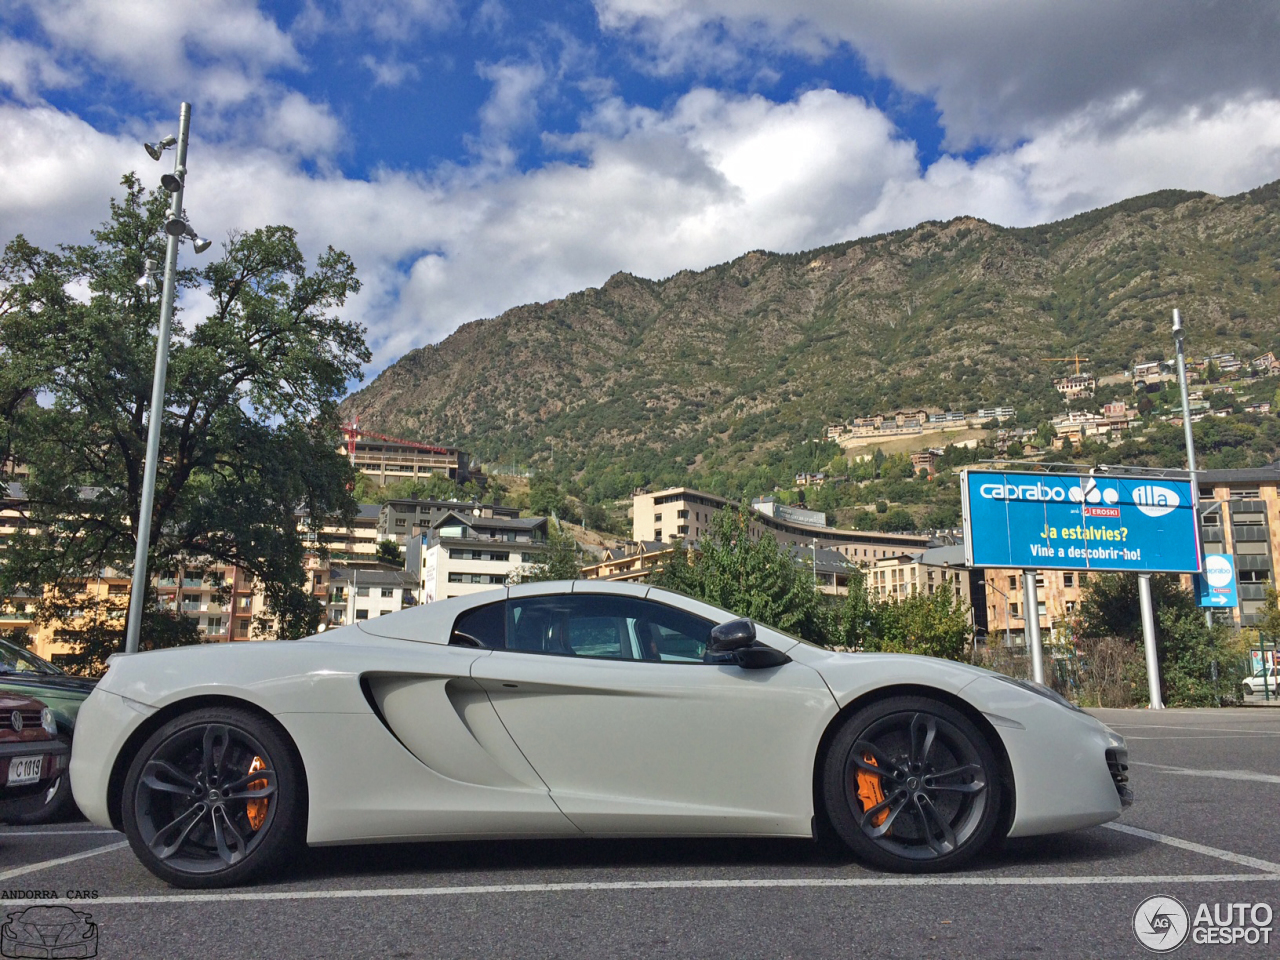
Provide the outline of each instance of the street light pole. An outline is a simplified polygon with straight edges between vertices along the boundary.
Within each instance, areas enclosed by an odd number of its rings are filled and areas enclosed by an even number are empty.
[[[181,220],[191,105],[184,101],[180,108],[180,120],[173,179],[177,184],[172,193],[166,228],[167,244],[156,355],[143,480],[138,521],[136,529],[137,539],[125,643],[125,653],[138,652],[147,581],[147,566],[164,402],[170,334],[175,294],[178,246],[183,233],[170,230],[168,224]]]
[[[1189,403],[1189,396],[1184,349],[1184,338],[1185,334],[1178,309],[1173,309],[1172,330],[1175,338],[1176,360],[1181,397],[1183,416],[1184,437],[1187,456],[1190,485],[1193,497],[1193,503],[1198,500],[1197,468]],[[1206,625],[1213,626],[1213,613],[1211,607],[1205,609]],[[1197,537],[1200,537],[1200,519],[1198,514],[1195,519]]]

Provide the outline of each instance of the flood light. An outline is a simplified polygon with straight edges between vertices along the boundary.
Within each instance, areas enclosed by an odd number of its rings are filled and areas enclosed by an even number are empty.
[[[164,151],[177,143],[177,138],[173,135],[167,135],[155,143],[149,142],[143,144],[145,150],[150,157],[155,161],[159,161]]]

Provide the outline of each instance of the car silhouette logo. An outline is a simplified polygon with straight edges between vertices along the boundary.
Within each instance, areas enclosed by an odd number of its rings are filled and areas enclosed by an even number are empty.
[[[8,958],[38,958],[42,960],[57,958],[91,958],[97,955],[97,925],[91,922],[91,915],[63,906],[34,906],[8,914],[8,920],[0,929],[0,956]]]

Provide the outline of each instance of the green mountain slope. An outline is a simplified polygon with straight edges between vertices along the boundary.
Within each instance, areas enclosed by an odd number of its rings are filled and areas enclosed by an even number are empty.
[[[345,412],[372,430],[463,446],[488,462],[516,460],[596,476],[608,465],[619,489],[632,479],[692,467],[748,463],[818,435],[824,423],[909,406],[943,410],[1007,404],[1046,414],[1062,409],[1051,380],[1069,369],[1040,359],[1080,352],[1096,376],[1119,372],[1137,360],[1171,356],[1170,309],[1182,308],[1193,356],[1233,350],[1246,359],[1280,346],[1280,182],[1229,198],[1166,190],[1043,226],[1012,230],[965,217],[795,254],[751,252],[725,264],[656,281],[618,273],[602,287],[467,324],[439,344],[412,351],[345,402]]]

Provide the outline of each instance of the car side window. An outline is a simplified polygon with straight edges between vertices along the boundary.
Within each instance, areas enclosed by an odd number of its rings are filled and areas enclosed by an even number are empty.
[[[505,602],[500,601],[466,611],[457,618],[450,636],[449,644],[492,649],[504,649],[506,645],[506,637]]]
[[[663,604],[633,598],[604,595],[579,594],[566,596],[536,597],[509,600],[506,605],[506,650],[554,655],[635,661],[702,663],[712,622]]]

